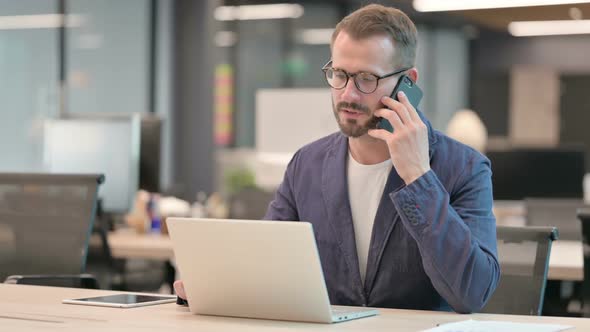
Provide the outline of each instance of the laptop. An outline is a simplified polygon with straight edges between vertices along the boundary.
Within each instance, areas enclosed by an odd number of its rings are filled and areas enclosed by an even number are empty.
[[[166,220],[180,276],[183,280],[190,311],[196,314],[323,323],[334,323],[376,315],[379,311],[371,308],[340,306],[330,306],[327,290],[311,224],[306,222],[181,218],[170,218]]]

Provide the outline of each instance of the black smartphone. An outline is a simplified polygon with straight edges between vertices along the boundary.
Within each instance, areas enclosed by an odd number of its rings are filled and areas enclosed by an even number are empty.
[[[398,92],[403,91],[406,95],[413,106],[416,110],[422,98],[423,93],[419,86],[407,75],[402,75],[399,79],[397,84],[392,93],[391,96],[394,100],[398,100]],[[381,118],[378,124],[377,128],[384,129],[390,132],[393,132],[393,128],[388,120]]]

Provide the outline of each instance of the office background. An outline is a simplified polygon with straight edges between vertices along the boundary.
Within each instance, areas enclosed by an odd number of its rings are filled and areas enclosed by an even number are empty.
[[[101,250],[109,246],[96,240],[98,231],[110,232],[109,274],[114,277],[105,284],[132,290],[134,271],[141,290],[157,290],[164,278],[174,277],[169,237],[148,235],[153,219],[153,196],[141,200],[140,233],[126,232],[138,224],[121,222],[123,233],[108,223],[130,211],[139,188],[185,199],[183,217],[194,199],[217,192],[229,202],[229,217],[260,218],[291,155],[299,146],[337,129],[333,119],[328,89],[320,68],[329,60],[331,31],[340,19],[367,2],[359,0],[286,1],[281,4],[284,18],[268,17],[267,9],[237,6],[277,4],[266,0],[0,0],[0,172],[106,173],[106,182],[100,186],[101,208],[108,214],[98,216],[94,233],[89,247],[100,253],[89,253],[89,262],[101,268]],[[444,131],[463,109],[473,110],[487,130],[485,152],[493,163],[495,199],[519,202],[495,211],[499,224],[554,226],[559,222],[565,242],[572,239],[575,255],[562,251],[549,273],[549,280],[583,281],[581,230],[574,211],[583,205],[582,179],[590,167],[586,160],[590,144],[590,97],[587,92],[590,81],[590,32],[564,35],[517,37],[506,28],[511,21],[548,20],[584,21],[590,14],[590,4],[441,12],[418,12],[409,0],[373,1],[400,8],[415,21],[420,36],[416,63],[425,95],[420,107],[438,130]],[[574,257],[575,274],[559,273],[564,257]],[[215,210],[204,212],[193,206],[189,214],[216,216]],[[119,261],[148,259],[149,263],[139,267]],[[559,283],[557,292],[579,295],[579,289],[566,289]],[[236,189],[258,186],[237,196]],[[127,281],[116,280],[119,274],[130,275]],[[155,279],[155,287],[140,283]],[[158,223],[156,231],[165,233]]]
[[[273,3],[269,1],[100,0],[5,0],[0,2],[0,70],[2,77],[0,124],[0,171],[38,171],[43,169],[43,124],[45,120],[80,114],[123,113],[154,113],[163,119],[161,139],[160,188],[192,201],[198,191],[223,191],[224,164],[236,164],[256,146],[256,96],[259,89],[290,88],[326,88],[319,68],[329,59],[329,31],[345,14],[362,5],[362,1],[294,1],[304,12],[297,18],[251,20],[229,20],[217,16],[216,7]],[[421,106],[436,128],[444,131],[449,120],[458,109],[471,108],[483,119],[489,135],[489,147],[580,145],[586,150],[590,139],[586,126],[590,101],[585,88],[589,82],[588,35],[513,37],[505,29],[506,21],[513,17],[526,19],[548,15],[546,10],[499,9],[491,14],[481,11],[441,13],[421,13],[414,10],[410,1],[380,1],[404,9],[417,22],[420,40],[417,63],[426,95]],[[588,16],[588,4],[554,7],[552,17]],[[539,97],[546,98],[543,106],[533,108],[527,101]],[[531,118],[539,126],[529,126]]]

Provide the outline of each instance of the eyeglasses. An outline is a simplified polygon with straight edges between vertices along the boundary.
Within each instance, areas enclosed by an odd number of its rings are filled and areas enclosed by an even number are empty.
[[[379,80],[393,76],[401,73],[411,68],[404,68],[388,74],[380,76],[371,73],[361,72],[350,74],[343,70],[331,68],[332,60],[331,60],[322,67],[328,85],[335,89],[341,89],[345,88],[350,78],[352,78],[359,91],[366,94],[374,93],[378,86]]]

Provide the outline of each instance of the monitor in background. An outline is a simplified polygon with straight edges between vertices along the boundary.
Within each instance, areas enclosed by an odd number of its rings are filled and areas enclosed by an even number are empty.
[[[139,180],[139,188],[152,192],[160,192],[160,174],[161,152],[161,135],[162,121],[159,117],[152,115],[142,115],[141,120],[140,157]]]
[[[550,198],[583,198],[583,179],[585,172],[585,154],[583,149],[574,147],[570,148],[560,147],[562,148],[523,148],[500,151],[490,151],[486,153],[491,162],[494,200],[521,200],[527,197]]]
[[[99,195],[102,200],[104,210],[108,212],[125,213],[129,211],[138,188],[140,128],[140,117],[137,113],[119,116],[81,117],[52,120],[46,120],[44,128],[44,146],[43,150],[44,170],[53,173],[101,173],[105,175],[105,183],[100,189]]]

